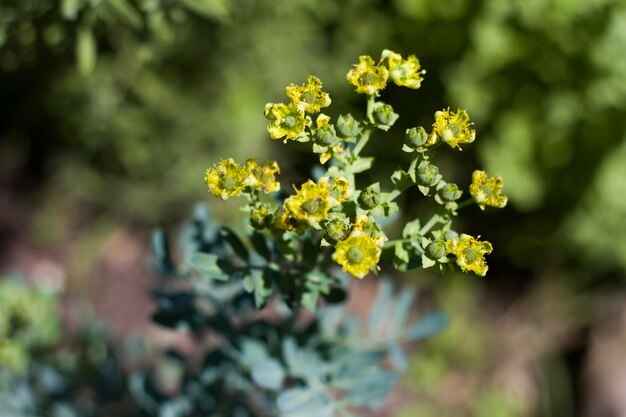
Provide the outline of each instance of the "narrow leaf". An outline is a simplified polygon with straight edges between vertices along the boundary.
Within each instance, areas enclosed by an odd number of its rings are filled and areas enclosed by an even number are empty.
[[[433,336],[445,328],[448,322],[448,318],[446,314],[440,311],[434,311],[427,314],[420,318],[417,322],[410,326],[405,334],[406,339],[414,341],[422,340]]]

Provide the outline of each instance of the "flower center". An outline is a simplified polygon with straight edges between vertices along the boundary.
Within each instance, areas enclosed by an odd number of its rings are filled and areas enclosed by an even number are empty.
[[[233,191],[236,187],[236,182],[232,177],[228,176],[222,180],[222,188],[227,191]]]
[[[320,207],[318,201],[316,200],[307,200],[302,204],[302,208],[309,214],[314,214],[318,212]]]
[[[292,128],[295,127],[296,123],[296,121],[295,117],[291,116],[287,116],[284,120],[284,126],[285,124],[288,128]]]
[[[315,94],[309,91],[302,93],[301,100],[304,102],[310,104],[314,104],[316,100]]]
[[[463,250],[463,254],[466,259],[467,263],[472,264],[470,263],[474,263],[477,259],[478,255],[476,250],[472,248],[466,248]]]
[[[364,255],[361,249],[355,247],[351,248],[350,248],[347,254],[348,259],[351,263],[356,264],[357,264],[363,261]]]
[[[454,137],[458,136],[460,132],[460,128],[454,123],[449,123],[447,128],[450,130]]]
[[[359,80],[362,85],[371,85],[375,83],[375,75],[371,72],[367,72],[359,76]]]

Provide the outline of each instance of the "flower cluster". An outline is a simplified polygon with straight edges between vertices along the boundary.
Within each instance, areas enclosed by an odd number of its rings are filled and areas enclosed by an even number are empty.
[[[267,128],[271,138],[276,139],[284,138],[285,142],[289,140],[299,140],[304,134],[306,127],[311,125],[311,118],[306,114],[313,114],[318,113],[321,109],[330,105],[331,101],[329,95],[322,90],[322,83],[317,77],[309,76],[306,84],[300,86],[292,84],[286,87],[286,96],[292,100],[289,104],[279,103],[267,103],[264,110],[265,117],[272,122]]]
[[[280,190],[280,184],[276,181],[275,177],[280,171],[278,164],[274,161],[267,161],[262,167],[258,164],[256,159],[248,159],[243,166],[238,164],[231,158],[221,161],[221,162],[206,170],[204,180],[210,192],[223,200],[240,195],[243,192],[261,191],[266,194]]]
[[[385,88],[389,78],[397,85],[415,89],[420,88],[425,70],[421,69],[418,59],[413,55],[404,60],[401,55],[389,50],[383,50],[379,63],[375,63],[371,57],[366,55],[359,57],[359,63],[355,65],[353,69],[348,72],[347,79],[350,83],[356,87],[356,92],[369,95],[378,95],[380,91]]]
[[[412,155],[409,169],[397,169],[391,177],[393,190],[383,192],[378,182],[361,189],[356,187],[356,175],[371,169],[373,158],[360,155],[374,133],[378,131],[388,132],[399,117],[390,105],[379,100],[380,93],[391,81],[399,86],[414,89],[420,88],[425,72],[413,54],[405,59],[396,52],[384,50],[376,63],[370,56],[362,56],[347,74],[347,80],[356,87],[356,92],[367,95],[367,114],[360,120],[349,114],[339,115],[335,122],[320,110],[330,105],[331,101],[318,78],[310,76],[304,85],[289,84],[285,91],[290,103],[268,103],[265,108],[265,115],[271,122],[267,128],[271,138],[312,143],[321,164],[333,161],[318,180],[310,179],[294,187],[294,192],[283,201],[260,197],[279,189],[275,176],[280,170],[273,160],[261,166],[254,160],[248,160],[242,167],[229,158],[207,170],[205,181],[213,194],[223,199],[245,193],[249,195],[250,224],[258,231],[266,230],[276,240],[276,245],[293,262],[314,256],[306,268],[322,268],[318,261],[332,259],[346,272],[359,279],[379,269],[379,262],[387,250],[396,268],[403,270],[417,267],[447,269],[456,264],[461,270],[484,276],[488,270],[484,257],[492,251],[492,244],[452,230],[452,221],[462,207],[475,203],[482,209],[488,206],[502,208],[508,201],[502,194],[502,180],[499,176],[488,177],[484,171],[475,171],[469,189],[470,198],[462,201],[463,188],[444,179],[444,174],[431,158],[443,142],[455,150],[474,141],[476,135],[466,111],[445,109],[435,113],[435,121],[429,134],[423,127],[407,128],[402,149]],[[407,223],[400,239],[389,240],[382,229],[380,220],[390,216],[399,209],[395,200],[411,187],[417,187],[425,197],[433,197],[436,209],[429,221],[423,223],[416,219]],[[322,252],[334,249],[332,256],[315,256],[304,253],[298,255],[297,250],[312,251],[305,241],[315,242]],[[304,287],[319,285],[305,282]]]

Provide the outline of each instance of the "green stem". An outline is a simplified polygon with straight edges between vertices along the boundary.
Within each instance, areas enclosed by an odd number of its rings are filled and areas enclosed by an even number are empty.
[[[373,125],[375,124],[373,116],[373,113],[376,95],[368,95],[367,98],[367,109],[366,113],[368,121]]]
[[[357,157],[360,153],[369,140],[370,138],[371,133],[371,129],[366,129],[362,134],[360,138],[354,148],[352,152],[355,157]]]
[[[458,203],[457,208],[457,210],[471,205],[475,203],[475,201],[473,198],[469,198],[460,203]]]
[[[443,218],[437,213],[435,213],[427,223],[420,229],[419,233],[422,237],[423,236],[431,230],[433,226],[434,226],[438,223],[442,222]]]

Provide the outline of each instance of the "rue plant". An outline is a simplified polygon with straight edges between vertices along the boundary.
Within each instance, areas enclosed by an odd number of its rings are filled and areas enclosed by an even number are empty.
[[[365,116],[359,119],[350,114],[339,116],[334,122],[323,111],[331,105],[331,99],[318,78],[310,75],[303,85],[290,84],[285,90],[289,103],[267,103],[265,110],[270,138],[290,142],[309,143],[325,169],[321,176],[281,187],[277,179],[280,169],[274,160],[261,165],[254,158],[240,164],[231,159],[223,160],[206,170],[205,180],[210,192],[222,200],[243,195],[246,199],[242,209],[248,212],[252,228],[265,235],[255,233],[256,240],[270,238],[274,250],[263,266],[241,265],[243,269],[266,269],[289,275],[289,279],[271,283],[288,297],[298,299],[313,309],[319,292],[326,295],[337,280],[336,265],[358,279],[379,270],[382,252],[391,251],[394,268],[405,270],[419,266],[444,271],[458,266],[462,271],[484,276],[488,269],[484,256],[492,252],[491,243],[453,230],[452,223],[459,209],[475,202],[482,210],[487,206],[502,208],[508,201],[502,194],[502,179],[478,170],[473,173],[468,199],[460,200],[464,193],[458,185],[446,180],[433,158],[440,145],[457,150],[475,141],[476,134],[467,111],[445,109],[435,112],[432,127],[417,126],[406,130],[403,141],[391,135],[390,129],[399,117],[390,105],[380,100],[381,93],[390,83],[417,90],[425,73],[415,55],[405,59],[399,54],[385,49],[377,63],[369,56],[361,56],[358,63],[347,73],[347,79],[366,100]],[[356,186],[355,177],[371,169],[375,158],[363,155],[369,140],[383,140],[411,154],[410,165],[391,174],[392,189],[383,190],[379,181],[361,189]],[[389,240],[379,221],[398,211],[397,198],[412,187],[416,187],[438,207],[430,219],[414,219],[405,224],[401,238]],[[289,196],[281,199],[279,191],[288,192],[293,188]],[[390,138],[374,137],[390,134]]]
[[[456,184],[446,181],[432,158],[440,145],[458,150],[474,141],[475,133],[466,111],[446,109],[436,112],[432,128],[416,127],[406,130],[403,140],[394,138],[390,129],[399,117],[391,106],[378,98],[388,83],[413,89],[419,88],[425,73],[414,55],[405,59],[392,51],[383,51],[380,62],[363,55],[346,77],[366,99],[366,111],[362,119],[346,113],[333,120],[325,112],[332,102],[319,79],[311,75],[303,85],[290,84],[286,89],[288,103],[268,103],[264,108],[270,139],[310,144],[324,171],[299,183],[280,186],[278,162],[222,160],[206,170],[205,179],[209,192],[220,199],[241,198],[251,226],[246,240],[216,222],[205,207],[200,205],[181,233],[182,264],[174,261],[164,232],[155,233],[153,243],[156,272],[164,278],[163,288],[154,292],[158,307],[153,319],[157,324],[186,331],[197,343],[203,356],[191,369],[185,354],[175,351],[170,362],[175,390],[155,390],[148,373],[136,381],[134,394],[142,407],[153,413],[165,410],[173,416],[212,415],[304,417],[362,416],[363,408],[378,409],[388,395],[398,374],[407,368],[406,344],[430,337],[446,326],[446,314],[438,311],[424,312],[417,318],[413,308],[414,290],[405,287],[395,294],[389,279],[380,279],[376,298],[366,317],[353,315],[344,303],[353,277],[360,279],[385,267],[382,260],[387,258],[400,271],[420,267],[444,271],[456,268],[483,276],[487,271],[485,256],[493,250],[490,243],[453,230],[452,221],[460,208],[469,205],[503,207],[502,180],[478,170],[474,173],[467,200],[460,200],[464,192]],[[411,155],[411,163],[390,175],[392,187],[385,191],[379,181],[359,189],[356,178],[373,167],[374,158],[364,155],[369,140],[387,140]],[[426,199],[432,199],[436,210],[429,220],[414,219],[406,223],[401,237],[389,240],[380,222],[398,211],[396,198],[416,186]]]

